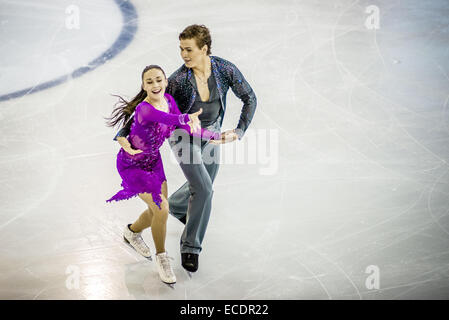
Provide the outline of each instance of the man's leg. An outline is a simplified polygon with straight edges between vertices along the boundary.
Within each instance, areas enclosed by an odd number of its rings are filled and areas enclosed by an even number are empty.
[[[211,200],[212,182],[202,160],[202,146],[201,141],[196,140],[188,145],[183,145],[183,149],[178,149],[178,156],[182,156],[180,161],[180,166],[187,180],[189,191],[189,196],[187,204],[186,214],[187,222],[180,240],[181,249],[181,253],[189,252],[192,253],[199,253],[201,250],[197,237],[197,232],[204,215],[204,209]],[[209,213],[210,211],[205,210]]]
[[[204,238],[210,216],[212,206],[213,188],[212,184],[217,174],[219,165],[219,157],[220,145],[207,144],[203,141],[200,151],[198,146],[193,147],[194,156],[198,156],[198,152],[201,152],[201,163],[186,165],[183,170],[188,178],[189,182],[191,197],[190,195],[187,212],[187,223],[181,238],[181,253],[198,253],[202,250],[201,245]]]
[[[191,194],[190,189],[189,182],[187,181],[175,192],[168,198],[170,210],[169,211],[171,215],[185,223],[189,200]],[[219,166],[220,152],[220,145],[213,145],[209,143],[202,142],[201,155],[207,172],[213,183],[217,175]],[[212,156],[213,160],[211,163],[208,159]],[[205,145],[207,147],[205,150]]]
[[[187,181],[176,191],[168,198],[169,206],[169,213],[176,218],[182,221],[185,225],[185,218],[187,210],[190,195],[189,182]],[[183,154],[189,154],[189,161],[191,161],[191,151],[192,145],[190,142],[190,138],[187,133],[182,133],[180,143],[175,139],[170,138],[169,143],[172,150],[177,158],[178,162],[181,161]]]
[[[217,175],[219,167],[220,153],[220,145],[214,145],[209,143],[203,147],[202,150],[202,158],[206,169],[213,183]],[[214,161],[210,162],[210,157]]]
[[[188,202],[190,195],[189,183],[186,182],[175,192],[168,198],[169,204],[169,210],[170,214],[179,220],[185,219],[186,214],[187,212]]]

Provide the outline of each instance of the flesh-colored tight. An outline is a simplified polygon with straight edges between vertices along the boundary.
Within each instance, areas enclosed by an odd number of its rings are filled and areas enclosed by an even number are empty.
[[[167,181],[164,181],[161,188],[161,197],[162,201],[160,210],[153,200],[151,193],[140,193],[138,196],[146,203],[148,207],[130,227],[133,232],[141,232],[145,229],[151,227],[152,235],[156,249],[156,254],[165,252],[166,224],[168,217],[168,209],[169,209],[167,197]]]

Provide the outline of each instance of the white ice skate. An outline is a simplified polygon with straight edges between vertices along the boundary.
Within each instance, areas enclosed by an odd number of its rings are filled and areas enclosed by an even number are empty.
[[[143,239],[141,235],[141,231],[140,233],[136,233],[130,230],[129,225],[125,227],[124,234],[124,240],[141,255],[150,260],[152,260],[151,257],[151,253],[150,249],[146,244]]]
[[[156,254],[156,260],[159,274],[162,281],[167,284],[173,284],[177,281],[172,268],[169,261],[169,258],[166,252]]]

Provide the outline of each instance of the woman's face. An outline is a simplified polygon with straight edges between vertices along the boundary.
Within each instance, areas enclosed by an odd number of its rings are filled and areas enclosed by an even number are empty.
[[[154,68],[144,73],[142,87],[143,90],[147,92],[147,97],[153,100],[159,100],[163,98],[168,82],[163,73],[160,69]]]
[[[207,45],[205,45],[200,49],[197,45],[195,39],[186,39],[180,40],[180,52],[181,56],[185,63],[185,66],[189,68],[193,68],[201,63],[207,54]]]

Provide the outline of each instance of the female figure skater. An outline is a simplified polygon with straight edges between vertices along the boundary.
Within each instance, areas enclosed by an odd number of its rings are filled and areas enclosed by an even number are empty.
[[[176,278],[171,267],[165,250],[166,224],[168,216],[167,183],[159,150],[165,139],[169,137],[176,127],[182,128],[191,135],[207,140],[218,140],[222,135],[218,132],[212,132],[202,128],[198,117],[202,110],[191,114],[181,114],[173,97],[165,92],[168,82],[164,72],[160,66],[150,65],[143,70],[141,78],[142,82],[141,90],[137,96],[129,102],[118,96],[120,100],[120,106],[114,109],[107,125],[112,127],[121,121],[125,123],[134,111],[134,119],[129,136],[129,141],[133,148],[140,150],[132,154],[126,152],[122,147],[117,155],[117,168],[122,180],[123,189],[105,202],[118,201],[138,196],[146,203],[148,207],[133,224],[129,224],[125,227],[124,238],[135,250],[145,257],[150,258],[152,253],[141,237],[142,230],[151,227],[152,235],[156,249],[156,260],[159,274],[162,281],[169,284],[176,283]]]

